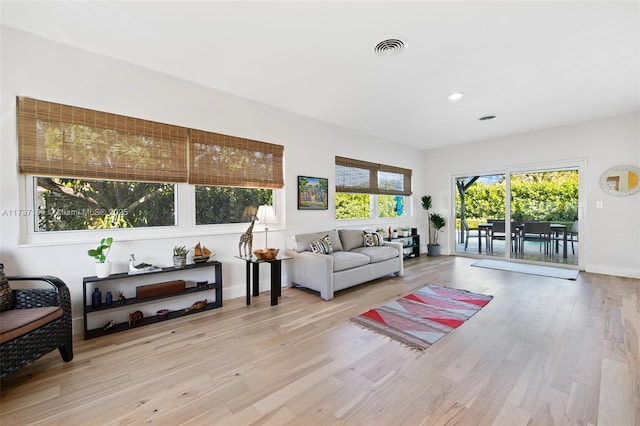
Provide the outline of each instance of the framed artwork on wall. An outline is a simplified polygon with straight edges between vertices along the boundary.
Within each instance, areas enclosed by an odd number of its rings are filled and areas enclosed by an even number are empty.
[[[298,176],[298,210],[328,210],[328,179],[326,178],[311,177],[307,176]]]

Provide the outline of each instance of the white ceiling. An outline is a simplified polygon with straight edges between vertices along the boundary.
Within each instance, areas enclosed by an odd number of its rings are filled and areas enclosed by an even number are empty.
[[[378,137],[422,149],[481,140],[633,112],[640,110],[640,2],[584,1],[410,1],[296,2],[144,1],[1,1],[0,15],[2,24],[250,99]],[[399,56],[381,57],[374,55],[374,45],[387,38],[400,38],[407,46]],[[466,93],[462,101],[448,102],[447,95],[457,90]],[[477,121],[484,115],[498,115],[495,121]]]

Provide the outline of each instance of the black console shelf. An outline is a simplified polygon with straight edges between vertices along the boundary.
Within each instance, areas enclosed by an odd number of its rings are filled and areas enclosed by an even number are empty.
[[[222,307],[222,266],[220,262],[213,261],[202,263],[196,263],[180,268],[167,267],[157,271],[139,274],[117,273],[105,278],[94,277],[83,277],[84,313],[84,340],[90,339],[130,329],[127,322],[117,323],[106,331],[102,328],[88,329],[88,314],[115,309],[121,309],[135,305],[152,303],[163,299],[180,297],[204,291],[215,290],[215,301],[208,302],[205,308],[184,313],[183,309],[172,311],[163,319],[156,316],[148,316],[136,322],[135,327],[142,326],[198,313],[217,308]],[[124,303],[120,304],[114,294],[114,302],[110,306],[103,303],[98,307],[93,307],[91,303],[91,295],[87,291],[87,285],[118,280],[133,280],[154,275],[172,273],[173,275],[185,271],[213,266],[215,282],[202,287],[193,286],[186,288],[184,292],[142,299],[138,299],[134,297],[128,297]]]
[[[404,259],[416,258],[420,256],[420,235],[414,234],[416,235],[410,235],[406,237],[399,237],[390,239],[390,241],[403,242],[403,250],[406,249],[411,248],[410,252],[409,250],[405,251],[404,255]]]

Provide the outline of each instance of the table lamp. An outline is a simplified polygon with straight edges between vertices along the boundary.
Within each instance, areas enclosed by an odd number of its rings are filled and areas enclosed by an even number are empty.
[[[268,243],[268,236],[269,224],[278,223],[273,206],[269,205],[260,205],[256,215],[258,218],[259,223],[264,225],[265,233],[265,242],[266,248],[269,248]]]

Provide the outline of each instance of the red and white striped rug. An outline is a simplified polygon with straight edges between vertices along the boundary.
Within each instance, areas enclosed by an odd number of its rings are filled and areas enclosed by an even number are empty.
[[[478,294],[467,291],[435,285],[430,285],[377,308],[372,309],[352,319],[356,323],[397,340],[413,348],[424,350],[451,331],[461,325],[491,301],[493,296]]]

